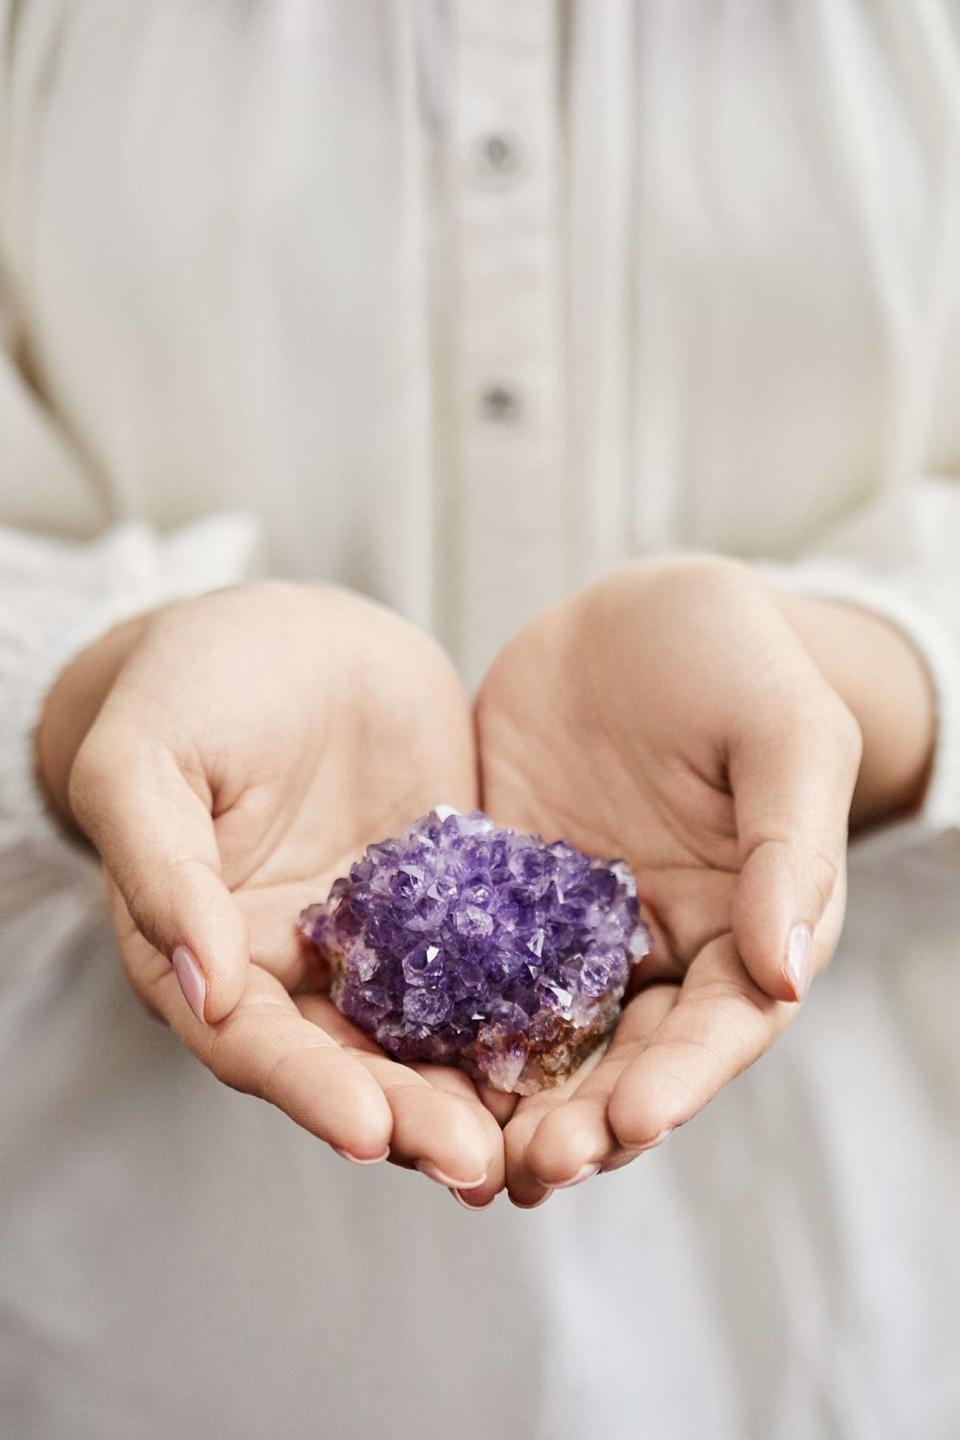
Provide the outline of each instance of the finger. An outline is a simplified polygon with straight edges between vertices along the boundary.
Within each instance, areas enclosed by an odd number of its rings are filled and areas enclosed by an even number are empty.
[[[170,962],[151,945],[140,932],[131,917],[123,897],[105,868],[102,873],[107,902],[117,940],[121,962],[131,988],[150,1016],[163,1024],[169,1023],[159,1007],[156,988],[160,980],[170,974]]]
[[[473,1080],[462,1071],[454,1067],[428,1064],[414,1066],[415,1070],[431,1085],[459,1098],[476,1117],[486,1139],[488,1156],[485,1179],[481,1185],[455,1191],[455,1196],[461,1205],[468,1209],[482,1209],[489,1205],[505,1185],[505,1162],[502,1127],[500,1123],[484,1103]],[[517,1101],[519,1096],[505,1097]]]
[[[185,997],[199,1020],[216,1024],[230,1012],[243,993],[249,956],[246,924],[220,873],[220,861],[209,804],[187,781],[172,753],[112,728],[95,726],[73,765],[70,788],[72,812],[100,854],[140,933],[171,963]]]
[[[678,1000],[677,985],[656,985],[644,991],[625,1008],[609,1047],[598,1065],[565,1104],[548,1108],[528,1143],[525,1162],[535,1181],[554,1188],[572,1185],[601,1169],[614,1168],[665,1138],[656,1135],[650,1145],[627,1151],[621,1145],[608,1120],[610,1098],[623,1072],[644,1050]]]
[[[460,1086],[447,1075],[442,1083],[436,1078],[440,1067],[431,1067],[432,1083],[412,1067],[390,1059],[364,1035],[355,1053],[369,1076],[375,1080],[392,1115],[390,1160],[404,1166],[421,1168],[428,1177],[450,1188],[469,1190],[497,1180],[498,1168],[497,1156],[502,1147],[500,1129],[474,1095],[471,1103]],[[338,1025],[347,1033],[356,1031],[324,997],[304,995],[297,1004],[306,1017],[316,1017],[336,1035]]]
[[[552,1188],[538,1179],[527,1164],[527,1154],[530,1143],[541,1120],[555,1104],[561,1104],[566,1097],[561,1093],[567,1087],[559,1086],[549,1092],[523,1098],[503,1132],[505,1154],[507,1187],[511,1201],[519,1208],[532,1209],[543,1203],[552,1193]]]
[[[727,1084],[764,1053],[795,1013],[791,1006],[773,1000],[755,985],[740,961],[730,934],[711,942],[690,966],[676,1002],[637,1057],[626,1066],[609,1098],[608,1121],[619,1144],[627,1151],[649,1146],[664,1134],[692,1118]]]
[[[304,1017],[280,983],[257,966],[250,966],[243,994],[228,1016],[215,1025],[199,1022],[183,997],[174,975],[163,957],[132,926],[121,941],[124,964],[146,1002],[172,1027],[192,1052],[223,1083],[275,1105],[299,1125],[353,1159],[364,1162],[385,1158],[391,1139],[393,1115],[381,1089],[360,1058],[343,1049],[322,1027]]]
[[[776,999],[802,1001],[813,974],[813,934],[832,895],[844,864],[850,808],[860,760],[860,733],[855,721],[841,701],[828,692],[823,700],[798,711],[795,696],[785,696],[783,706],[762,706],[762,719],[748,723],[730,756],[730,775],[739,839],[741,871],[733,901],[733,927],[738,950],[750,975],[767,994]]]
[[[485,1082],[477,1082],[476,1091],[481,1101],[494,1117],[500,1126],[504,1126],[515,1112],[520,1097],[515,1094],[502,1092]]]
[[[571,1078],[562,1083],[522,1099],[504,1131],[507,1182],[511,1200],[520,1208],[534,1208],[545,1200],[552,1192],[552,1186],[546,1185],[535,1175],[528,1162],[529,1146],[540,1124],[548,1114],[567,1105],[593,1069],[601,1063],[604,1047],[598,1047]]]

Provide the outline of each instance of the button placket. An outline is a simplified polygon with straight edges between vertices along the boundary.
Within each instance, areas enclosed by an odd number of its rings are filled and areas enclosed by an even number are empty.
[[[461,643],[468,672],[477,675],[501,641],[531,613],[554,598],[566,575],[561,383],[562,369],[561,267],[558,251],[559,219],[555,6],[547,0],[524,0],[523,6],[495,0],[481,6],[462,0],[456,9],[456,88],[452,145],[460,160],[453,189],[458,307],[457,376],[459,507],[463,605]]]

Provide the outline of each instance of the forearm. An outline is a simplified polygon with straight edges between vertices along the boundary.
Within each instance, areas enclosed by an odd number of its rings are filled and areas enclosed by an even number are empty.
[[[934,696],[929,675],[919,655],[900,630],[876,613],[851,604],[777,592],[777,604],[826,678],[857,718],[863,737],[863,756],[851,811],[851,824],[856,830],[911,812],[920,804],[929,774],[935,742]]]

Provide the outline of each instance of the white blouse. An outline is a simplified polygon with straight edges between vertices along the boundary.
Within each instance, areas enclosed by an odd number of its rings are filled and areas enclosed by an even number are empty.
[[[412,1435],[764,1440],[960,1434],[960,1258],[954,1227],[960,1168],[944,1134],[960,1114],[955,1043],[960,720],[960,5],[947,0],[152,0],[0,0],[0,1324],[0,1432],[17,1440]],[[45,821],[29,767],[29,735],[50,680],[81,644],[127,613],[260,570],[340,582],[375,595],[438,633],[472,681],[527,616],[622,558],[677,547],[713,549],[763,563],[785,584],[871,604],[903,627],[928,662],[939,703],[937,761],[921,820],[860,847],[842,954],[777,1052],[655,1157],[521,1216],[501,1202],[479,1219],[400,1173],[357,1174],[271,1111],[223,1090],[140,1012],[114,964],[94,867]]]

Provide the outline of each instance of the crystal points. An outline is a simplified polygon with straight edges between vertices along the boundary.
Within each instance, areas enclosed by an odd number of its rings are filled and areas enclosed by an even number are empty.
[[[331,996],[340,1010],[398,1060],[456,1064],[500,1090],[528,1095],[567,1078],[615,1025],[631,968],[650,948],[649,932],[639,919],[634,877],[623,861],[606,861],[585,855],[561,840],[546,845],[540,838],[501,829],[479,811],[464,815],[440,806],[408,827],[401,837],[370,846],[345,877],[334,882],[327,902],[311,905],[300,915],[300,928],[332,965]]]

